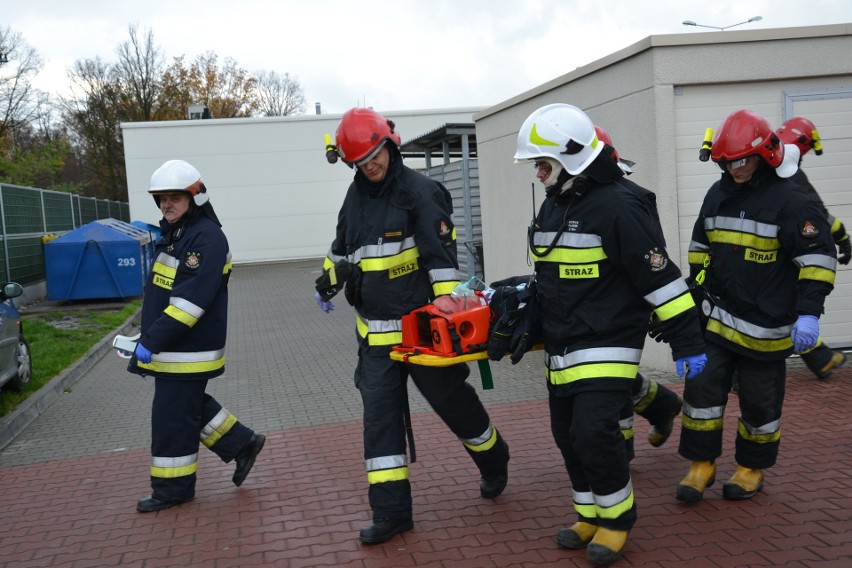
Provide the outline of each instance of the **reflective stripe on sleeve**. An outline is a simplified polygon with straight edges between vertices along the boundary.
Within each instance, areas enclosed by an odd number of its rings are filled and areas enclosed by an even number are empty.
[[[366,320],[356,313],[357,325],[357,330],[360,337],[366,338],[369,345],[376,346],[396,345],[402,342],[402,320]]]

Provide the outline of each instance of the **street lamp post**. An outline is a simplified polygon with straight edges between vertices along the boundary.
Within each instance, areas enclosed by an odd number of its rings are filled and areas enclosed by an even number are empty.
[[[683,25],[688,26],[704,27],[714,29],[721,31],[737,26],[762,20],[762,16],[755,16],[745,21],[726,26],[716,26],[700,24],[690,20],[686,20],[682,22]]]

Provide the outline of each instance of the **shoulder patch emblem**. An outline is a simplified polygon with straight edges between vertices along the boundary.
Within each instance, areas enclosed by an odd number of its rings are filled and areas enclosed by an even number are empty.
[[[810,220],[806,220],[801,231],[802,236],[806,238],[816,238],[819,234],[819,230],[814,226]]]
[[[185,258],[184,264],[188,270],[197,270],[200,266],[202,257],[201,253],[193,251],[187,251]]]
[[[649,263],[651,270],[655,272],[663,270],[668,264],[668,260],[666,256],[656,248],[647,253],[645,256],[646,259]]]
[[[442,219],[437,223],[437,230],[438,236],[442,239],[446,239],[450,237],[452,232],[449,224],[446,220]]]

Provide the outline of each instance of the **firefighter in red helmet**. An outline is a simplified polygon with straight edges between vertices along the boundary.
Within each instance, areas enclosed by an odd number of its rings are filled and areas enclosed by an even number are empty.
[[[830,214],[816,190],[801,167],[801,161],[812,148],[817,156],[822,154],[822,145],[817,128],[810,120],[800,117],[795,117],[786,121],[775,132],[786,145],[795,144],[800,149],[799,169],[790,179],[798,184],[801,190],[818,204],[830,223],[832,236],[838,249],[838,262],[845,265],[852,259],[852,244],[842,221]],[[821,380],[827,379],[835,368],[842,366],[846,360],[845,354],[830,348],[820,339],[814,349],[801,354],[802,359],[810,370]]]
[[[364,410],[364,453],[373,523],[360,530],[359,540],[366,544],[378,544],[413,528],[412,500],[406,451],[406,430],[410,431],[407,388],[408,376],[467,451],[480,471],[480,495],[490,499],[501,495],[508,481],[509,448],[494,425],[473,387],[466,382],[470,369],[464,364],[442,367],[428,367],[396,362],[389,357],[390,349],[402,341],[402,316],[452,292],[460,282],[451,197],[443,185],[405,166],[399,148],[400,138],[394,123],[371,109],[357,108],[345,112],[336,131],[336,153],[356,172],[339,213],[336,233],[316,284],[316,302],[325,313],[333,309],[332,298],[343,288],[346,299],[356,310],[358,361],[353,378],[362,398]],[[412,462],[414,448],[408,447]]]
[[[721,178],[712,185],[705,196],[693,229],[688,256],[691,277],[704,290],[709,316],[704,332],[709,362],[704,372],[685,384],[679,453],[692,464],[677,489],[677,499],[689,503],[699,502],[716,477],[716,459],[722,455],[724,415],[733,376],[737,374],[740,411],[735,446],[736,470],[722,488],[723,498],[737,500],[753,498],[764,484],[764,470],[775,465],[779,451],[787,356],[794,352],[804,352],[816,346],[825,299],[833,287],[837,262],[829,225],[820,207],[787,178],[797,170],[798,147],[783,144],[764,118],[749,110],[738,110],[727,117],[717,131],[710,157],[722,170]]]

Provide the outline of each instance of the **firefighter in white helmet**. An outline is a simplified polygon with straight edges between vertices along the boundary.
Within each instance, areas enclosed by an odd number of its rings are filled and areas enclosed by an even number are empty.
[[[678,374],[688,380],[702,371],[706,358],[696,307],[679,269],[667,253],[641,188],[624,178],[624,172],[604,149],[587,114],[570,104],[550,104],[533,112],[520,128],[515,159],[550,171],[542,180],[547,188],[546,197],[529,230],[529,247],[535,263],[538,308],[544,336],[551,428],[570,477],[577,523],[560,531],[556,541],[564,548],[586,548],[586,559],[594,565],[606,565],[618,559],[637,517],[626,449],[618,421],[624,408],[629,405],[652,310],[657,315],[673,353]]]
[[[130,372],[155,378],[155,390],[152,408],[152,464],[150,470],[152,494],[137,503],[138,512],[158,511],[192,500],[195,494],[199,441],[226,462],[237,461],[232,482],[239,487],[247,476],[264,444],[265,436],[248,428],[205,391],[208,380],[224,373],[228,299],[227,288],[232,266],[228,243],[213,209],[200,174],[191,164],[181,160],[169,160],[152,174],[149,189],[163,216],[160,225],[162,237],[157,244],[150,278],[145,285],[141,319],[141,335],[128,368]]]
[[[673,430],[674,419],[680,413],[682,406],[682,401],[679,395],[653,379],[638,372],[633,390],[632,411],[649,421],[651,427],[648,432],[648,442],[655,447],[662,446],[669,438]],[[598,137],[605,145],[603,152],[609,153],[626,175],[633,173],[634,162],[622,158],[614,146],[611,136],[603,127],[595,125],[595,130]],[[665,245],[665,240],[659,218],[656,202],[656,195],[649,190],[636,186],[645,200],[659,231],[659,235]],[[662,337],[658,335],[655,339],[662,342]]]

